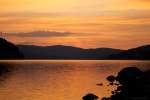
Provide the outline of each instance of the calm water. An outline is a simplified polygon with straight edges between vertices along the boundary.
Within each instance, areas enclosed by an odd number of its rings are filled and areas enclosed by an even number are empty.
[[[142,69],[143,70],[150,68],[150,62],[148,61],[95,61],[84,61],[76,60],[62,61],[64,60],[57,61],[53,60],[55,61],[0,61],[1,65],[3,63],[8,65],[6,66],[10,69],[9,72],[5,72],[2,74],[0,74],[0,100],[81,100],[82,96],[90,92],[94,93],[100,97],[110,95],[110,91],[109,91],[106,83],[105,79],[108,75],[117,74],[117,72],[125,67],[132,66],[136,66]],[[98,86],[95,84],[101,83],[103,82],[106,85],[102,86]]]

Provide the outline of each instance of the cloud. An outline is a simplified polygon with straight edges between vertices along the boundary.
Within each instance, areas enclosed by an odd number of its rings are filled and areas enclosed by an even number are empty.
[[[19,17],[17,16],[22,17],[40,17],[45,16],[54,17],[59,16],[63,16],[63,12],[50,12],[52,13],[48,12],[4,12],[6,13],[2,13],[1,12],[0,17]]]
[[[150,2],[149,0],[133,0],[135,1],[146,2]]]
[[[38,37],[61,37],[68,36],[74,33],[67,32],[63,32],[49,31],[33,31],[33,32],[19,33],[8,33],[6,34],[10,36],[23,37],[29,37],[33,38]]]

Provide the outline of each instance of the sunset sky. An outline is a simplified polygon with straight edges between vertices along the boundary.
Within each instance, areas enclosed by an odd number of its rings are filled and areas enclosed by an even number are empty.
[[[126,49],[143,45],[150,44],[150,0],[0,0],[0,31],[6,33],[5,36],[7,39],[17,44],[40,45],[68,45],[86,48],[108,47],[115,48]]]

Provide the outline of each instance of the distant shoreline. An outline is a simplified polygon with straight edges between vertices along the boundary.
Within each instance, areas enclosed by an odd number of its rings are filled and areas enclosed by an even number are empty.
[[[150,60],[85,60],[81,59],[83,60],[73,59],[67,59],[69,60],[65,59],[66,60],[60,59],[22,59],[14,60],[16,59],[11,59],[9,60],[0,60],[0,62],[4,62],[7,61],[5,62],[10,61],[22,61],[20,62],[25,61],[107,61],[105,62],[110,61],[139,61],[137,62],[141,61],[144,62],[142,61],[146,62],[149,62]]]

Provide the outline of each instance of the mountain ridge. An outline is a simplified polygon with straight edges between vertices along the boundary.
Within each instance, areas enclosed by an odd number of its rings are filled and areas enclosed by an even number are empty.
[[[24,54],[26,59],[106,59],[108,55],[112,54],[116,54],[123,51],[123,50],[118,49],[106,48],[100,48],[90,49],[86,49],[70,46],[59,45],[47,46],[43,46],[27,45],[18,45],[18,47]]]
[[[0,38],[0,59],[52,59],[69,60],[67,59],[76,60],[150,60],[150,44],[138,47],[125,50],[110,48],[94,48],[86,49],[77,47],[61,45],[45,46],[27,45],[15,45],[12,43],[2,38]]]
[[[125,51],[119,53],[115,55],[112,55],[108,58],[113,59],[119,59],[123,60],[121,59],[126,60],[150,60],[150,44],[148,45],[146,45],[134,48],[129,49]]]

